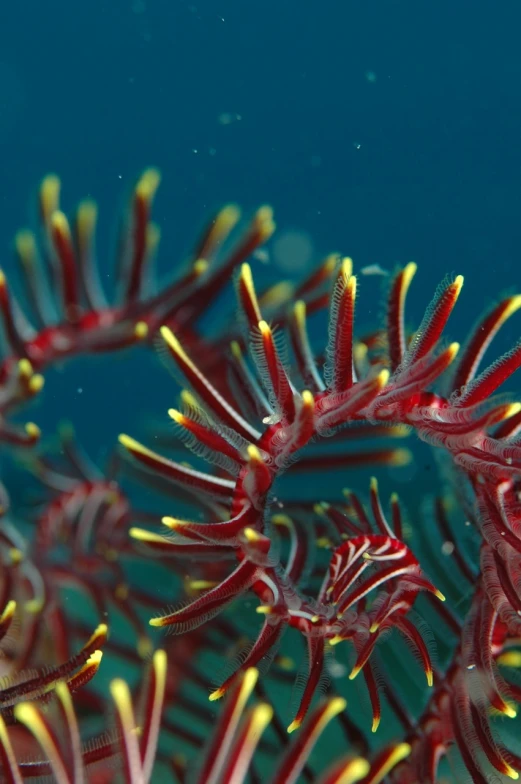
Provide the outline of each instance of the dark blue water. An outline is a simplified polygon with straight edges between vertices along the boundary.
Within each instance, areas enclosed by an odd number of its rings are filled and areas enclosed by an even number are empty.
[[[521,8],[518,2],[451,2],[318,0],[202,0],[108,0],[3,3],[0,22],[0,145],[1,149],[0,258],[9,277],[14,274],[10,242],[16,230],[32,221],[31,201],[40,178],[51,170],[62,177],[65,209],[89,194],[100,204],[99,258],[102,281],[111,277],[117,222],[130,185],[146,165],[158,166],[164,176],[153,213],[163,232],[157,267],[165,278],[174,273],[212,211],[231,200],[249,211],[266,202],[273,205],[281,238],[268,244],[269,265],[254,261],[264,279],[290,275],[284,242],[297,243],[303,267],[332,250],[352,255],[357,269],[378,263],[385,271],[413,259],[420,265],[410,305],[410,323],[418,322],[435,286],[448,273],[464,273],[465,287],[450,329],[452,338],[462,340],[481,311],[506,291],[520,291],[521,203]],[[110,451],[121,429],[144,438],[151,421],[166,420],[165,409],[176,401],[177,388],[155,356],[139,350],[132,355],[77,361],[48,375],[44,397],[24,418],[36,420],[51,443],[59,420],[73,420],[80,441],[99,460]],[[382,313],[376,279],[361,276],[360,325],[377,327]],[[496,352],[518,339],[520,315],[507,325]],[[230,296],[221,307],[233,308]]]
[[[459,312],[462,330],[488,301],[507,287],[519,285],[521,181],[521,62],[518,41],[521,13],[518,3],[327,2],[198,2],[147,0],[74,3],[56,1],[48,3],[13,4],[3,9],[0,33],[0,142],[3,151],[0,238],[2,264],[11,271],[10,239],[28,217],[28,199],[42,175],[53,170],[63,178],[64,204],[70,208],[85,194],[97,197],[102,214],[98,247],[103,276],[109,275],[117,217],[126,188],[145,165],[154,164],[164,172],[155,215],[163,230],[159,266],[166,275],[189,249],[191,240],[214,208],[232,199],[250,210],[264,201],[273,204],[280,230],[302,232],[316,255],[336,249],[352,255],[358,268],[378,262],[385,269],[414,258],[419,264],[417,318],[435,283],[447,272],[462,272],[468,277]],[[81,433],[95,447],[99,435],[114,433],[114,404],[120,396],[116,385],[130,382],[122,375],[102,380],[79,369],[63,375],[55,398],[61,415],[74,418]],[[154,412],[157,390],[135,379],[141,407]],[[462,335],[455,323],[453,336]]]

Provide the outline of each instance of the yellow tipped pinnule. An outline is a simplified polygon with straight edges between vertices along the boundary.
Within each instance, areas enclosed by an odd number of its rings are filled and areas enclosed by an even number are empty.
[[[134,329],[134,336],[139,340],[144,340],[148,336],[149,330],[147,323],[143,321],[140,321],[135,324]]]
[[[220,582],[200,579],[198,580],[188,580],[187,585],[188,589],[192,592],[206,591],[216,587]]]
[[[166,674],[166,671],[168,663],[166,651],[162,649],[157,649],[154,653],[152,658],[154,667],[161,672]]]
[[[460,348],[460,344],[458,342],[454,342],[449,345],[448,349],[450,356],[450,361],[452,362],[458,353]]]
[[[12,600],[9,600],[6,605],[0,617],[0,623],[2,625],[12,618],[16,610],[16,601]]]
[[[499,655],[497,659],[497,663],[502,666],[505,666],[515,668],[521,668],[521,652],[513,650],[507,650]]]
[[[249,696],[252,692],[258,680],[259,674],[258,668],[253,667],[249,667],[246,671],[243,678],[241,686],[241,697],[247,700]]]
[[[135,188],[136,196],[146,201],[151,201],[153,198],[160,183],[161,176],[159,170],[155,168],[149,168],[144,171],[139,180]]]
[[[338,266],[339,262],[341,263],[343,258],[340,253],[331,253],[326,257],[322,263],[323,278],[328,278],[334,273]]]
[[[348,761],[340,772],[337,781],[342,784],[355,784],[365,777],[370,771],[370,764],[365,758],[357,757]]]
[[[445,602],[446,600],[446,598],[443,593],[436,589],[434,593],[435,593],[435,595],[440,601]]]
[[[109,685],[109,689],[112,697],[118,708],[123,709],[126,716],[129,718],[133,712],[130,692],[127,682],[120,678],[116,678],[111,681]]]
[[[459,296],[459,294],[463,285],[464,281],[464,277],[461,275],[457,275],[455,279],[453,284],[456,289],[456,293],[457,292],[456,296]]]
[[[65,703],[67,710],[70,711],[72,710],[72,705],[73,705],[69,689],[67,683],[64,681],[60,681],[56,683],[55,690],[57,695],[62,703]]]
[[[511,418],[517,414],[521,411],[521,403],[517,402],[508,405],[505,410],[503,417],[505,419]]]
[[[43,218],[45,223],[48,224],[53,213],[58,209],[61,185],[60,179],[55,174],[50,174],[45,177],[41,184],[40,191],[40,200]]]
[[[263,220],[259,230],[260,238],[261,242],[266,242],[272,236],[276,229],[276,224],[274,220],[270,217],[269,219]],[[270,212],[272,216],[271,207]]]
[[[260,703],[252,710],[252,721],[250,733],[254,738],[258,738],[264,731],[272,719],[274,712],[273,708],[267,703]]]
[[[200,257],[211,259],[219,248],[226,240],[232,230],[240,219],[240,210],[237,206],[232,204],[224,207],[216,216],[212,224],[208,229],[205,237],[198,251]]]
[[[256,221],[262,223],[266,223],[272,221],[273,217],[273,208],[269,205],[263,205],[256,211],[255,216]]]
[[[342,697],[334,697],[329,700],[327,708],[324,714],[325,721],[329,721],[337,715],[345,710],[347,706],[347,701]]]
[[[352,670],[348,677],[349,677],[349,680],[354,680],[358,675],[362,668],[358,666],[354,666]]]
[[[372,733],[376,733],[380,724],[381,718],[380,716],[374,716],[372,722],[371,731]]]
[[[341,273],[343,277],[346,282],[352,277],[353,271],[353,260],[349,257],[343,257],[341,261]],[[356,290],[356,277],[354,280],[354,285]]]
[[[248,458],[251,462],[260,463],[264,462],[260,450],[255,445],[251,444],[247,447],[247,454]]]
[[[520,308],[521,308],[521,294],[511,296],[509,300],[508,305],[503,315],[503,319],[507,318]]]
[[[14,713],[16,720],[27,726],[40,742],[41,740],[41,734],[40,729],[44,729],[48,738],[49,736],[48,732],[42,723],[35,705],[31,703],[25,702],[14,706]]]
[[[45,383],[44,377],[40,374],[34,374],[30,379],[28,384],[30,393],[34,395],[41,391]]]
[[[32,422],[28,422],[25,426],[25,430],[27,434],[31,439],[36,440],[40,438],[41,434],[41,430],[36,424]]]
[[[23,358],[18,361],[18,367],[19,375],[27,379],[33,375],[33,368],[28,358]]]
[[[273,525],[280,526],[288,528],[291,528],[293,525],[291,518],[287,514],[281,513],[277,513],[271,517],[271,521]]]
[[[331,540],[326,536],[321,536],[316,539],[316,544],[317,548],[322,549],[333,549],[333,544]]]
[[[353,348],[354,354],[354,359],[357,364],[362,364],[366,360],[368,352],[368,346],[364,343],[359,341],[355,341]]]
[[[45,605],[45,600],[41,597],[34,597],[27,601],[24,606],[25,611],[32,615],[38,615],[43,609]]]
[[[262,535],[254,529],[250,527],[245,527],[242,532],[247,542],[254,544],[262,540]]]
[[[400,467],[408,465],[412,462],[413,456],[411,451],[405,448],[400,448],[392,451],[389,461],[389,465],[396,467]]]
[[[431,668],[429,668],[426,672],[427,683],[429,688],[432,688],[433,684],[433,672]]]
[[[165,541],[164,536],[142,529],[135,527],[131,527],[129,530],[129,536],[135,540],[147,543],[164,543]]]
[[[188,389],[183,389],[180,394],[181,401],[187,406],[193,409],[197,409],[201,407],[196,397]]]
[[[503,707],[502,714],[508,717],[509,718],[516,718],[517,716],[517,712],[513,705],[511,703],[505,702],[504,709]]]
[[[407,742],[397,743],[396,746],[389,755],[385,763],[379,772],[379,777],[374,782],[374,784],[379,784],[396,765],[410,755],[411,751],[411,747]]]
[[[193,270],[196,276],[199,277],[203,275],[209,268],[209,264],[207,260],[202,258],[196,260],[193,265]]]
[[[98,212],[97,204],[92,200],[88,199],[81,202],[78,208],[76,216],[76,226],[80,244],[83,245],[90,242],[94,233]]]
[[[171,350],[186,362],[192,365],[190,360],[184,351],[179,341],[169,327],[163,325],[160,329],[160,335]]]
[[[184,521],[168,516],[164,516],[161,521],[163,525],[164,525],[170,529],[176,531],[181,531],[185,526],[190,524]]]
[[[101,637],[106,638],[108,635],[108,626],[104,623],[100,623],[96,628],[94,632],[85,647],[87,647],[92,644],[93,641]]]
[[[409,262],[404,268],[402,274],[404,285],[408,287],[413,278],[417,271],[417,264],[414,262]]]
[[[276,659],[277,666],[285,671],[291,672],[295,670],[296,666],[295,660],[288,656],[278,655]]]
[[[390,376],[390,372],[389,370],[385,368],[380,371],[377,376],[378,384],[381,388],[385,387],[388,381]]]
[[[146,228],[146,243],[147,259],[149,259],[156,251],[159,245],[161,238],[161,230],[159,226],[153,222],[149,222]]]
[[[337,635],[329,639],[329,645],[331,646],[335,646],[340,643],[344,641],[343,637],[339,635]]]
[[[5,274],[1,268],[0,271],[0,287],[2,288],[6,286],[6,279]]]
[[[131,437],[125,434],[119,434],[118,439],[119,443],[126,449],[131,452],[136,452],[143,455],[152,457],[156,457],[155,453]]]
[[[26,230],[21,230],[16,234],[15,241],[15,248],[20,259],[24,265],[29,266],[34,262],[36,255],[36,241],[33,232]]]
[[[260,320],[258,324],[258,327],[263,337],[267,337],[271,336],[271,329],[268,324],[265,320]]]
[[[157,617],[149,619],[149,625],[153,627],[158,628],[165,626],[165,623],[164,616],[159,616],[161,617]]]
[[[302,719],[294,719],[288,727],[287,729],[287,733],[290,734],[299,729],[302,723]]]
[[[114,592],[115,598],[120,600],[124,600],[128,598],[129,592],[129,588],[128,584],[124,583],[119,583],[115,588]]]
[[[182,413],[175,409],[172,408],[168,410],[168,416],[178,424],[183,425],[186,419],[186,418]]]
[[[13,566],[17,565],[21,563],[24,557],[23,552],[19,548],[11,547],[8,552],[10,562]]]
[[[246,262],[241,265],[240,272],[240,279],[252,298],[255,298],[255,290],[251,268],[252,267]]]
[[[293,308],[293,312],[296,322],[300,330],[304,326],[306,318],[306,304],[303,300],[299,300],[295,302]]]
[[[69,240],[71,239],[71,235],[70,228],[68,220],[66,216],[63,212],[59,210],[55,210],[51,215],[50,221],[52,226],[53,230],[57,232],[65,237]]]
[[[256,607],[256,613],[263,615],[269,615],[273,613],[273,607],[269,605],[260,605]]]
[[[309,743],[314,743],[318,737],[322,734],[325,728],[333,718],[345,710],[347,703],[345,699],[341,697],[332,697],[319,711],[318,720],[313,723],[310,736],[307,741]],[[302,717],[297,716],[287,729],[287,733],[291,733],[300,727],[302,722]]]
[[[308,390],[304,390],[302,393],[302,401],[304,406],[307,407],[313,408],[314,406],[314,398],[312,393]]]
[[[151,653],[153,648],[153,644],[149,637],[141,636],[138,639],[136,647],[138,655],[141,659],[148,659]]]
[[[260,298],[260,304],[261,308],[277,308],[285,305],[291,301],[295,289],[293,285],[287,281],[282,281],[274,285],[264,292]]]
[[[210,694],[208,699],[212,702],[218,700],[222,698],[226,692],[226,690],[221,687],[220,687],[214,691]]]
[[[84,199],[79,205],[77,211],[77,219],[80,224],[91,229],[96,221],[98,213],[98,208],[96,202],[91,199]]]
[[[233,357],[238,360],[242,360],[243,356],[242,351],[240,345],[237,341],[233,341],[230,343],[230,347]]]
[[[240,208],[234,204],[230,204],[223,207],[216,216],[212,230],[217,235],[216,239],[220,239],[223,235],[227,235],[232,230],[239,220],[241,215]]]

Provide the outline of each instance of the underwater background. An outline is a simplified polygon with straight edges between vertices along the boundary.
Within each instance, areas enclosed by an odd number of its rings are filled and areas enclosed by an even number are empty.
[[[3,4],[0,27],[0,140],[2,168],[0,262],[8,278],[17,276],[12,247],[15,231],[35,222],[36,186],[49,171],[60,175],[65,211],[88,195],[98,202],[100,214],[97,242],[100,276],[111,292],[118,223],[133,183],[146,166],[157,166],[163,175],[152,213],[162,232],[157,264],[160,279],[175,275],[209,217],[221,206],[233,201],[248,215],[265,202],[273,206],[278,231],[252,263],[257,281],[300,280],[326,253],[337,252],[353,257],[360,288],[359,328],[376,329],[382,321],[381,289],[398,263],[418,262],[418,273],[408,307],[411,323],[419,321],[434,289],[446,275],[464,274],[466,284],[447,333],[461,340],[489,303],[521,289],[521,57],[520,53],[521,7],[518,2],[432,2],[325,0],[232,1],[130,0],[30,2]],[[34,419],[42,430],[43,443],[55,448],[58,423],[73,422],[78,441],[101,466],[115,449],[118,433],[126,431],[143,440],[162,425],[168,433],[167,408],[176,404],[179,389],[154,353],[139,347],[129,352],[77,359],[46,372],[46,387],[39,400],[21,410],[19,420]],[[425,493],[435,491],[437,467],[425,447],[407,443],[416,458],[403,469],[381,469],[385,492],[396,488],[410,509],[421,508]],[[28,502],[26,476],[0,452],[0,475],[20,508]],[[204,321],[210,332],[236,313],[232,285]],[[332,497],[347,481],[320,476],[306,486],[310,496]],[[518,339],[520,315],[507,322],[494,349],[497,355]],[[134,493],[146,503],[149,491],[140,487]]]
[[[446,274],[461,273],[467,277],[457,316],[467,327],[489,301],[520,281],[519,250],[521,243],[521,61],[518,38],[521,10],[518,2],[374,2],[283,0],[277,2],[153,0],[62,2],[4,4],[0,32],[0,143],[3,151],[0,238],[2,267],[11,273],[13,233],[30,221],[29,200],[42,176],[53,171],[63,179],[63,204],[71,210],[82,197],[91,196],[100,204],[98,255],[103,275],[111,275],[118,219],[129,187],[145,166],[159,166],[163,177],[153,214],[162,231],[157,269],[166,276],[179,266],[203,224],[220,205],[234,201],[247,212],[266,202],[273,206],[279,231],[269,247],[268,279],[301,274],[326,253],[337,251],[352,256],[357,269],[377,264],[387,271],[412,259],[418,263],[418,319],[434,287]],[[167,378],[157,362],[142,354],[129,377],[128,356],[91,359],[88,374],[82,361],[70,363],[56,378],[48,378],[40,424],[46,432],[61,417],[71,418],[79,438],[91,454],[126,430],[172,403]],[[364,325],[375,326],[381,316],[377,297],[373,308],[364,302]],[[375,279],[361,280],[361,286],[377,292]],[[505,342],[510,344],[515,325],[506,324]],[[139,362],[146,363],[146,375],[139,373]],[[104,371],[94,372],[98,360]]]

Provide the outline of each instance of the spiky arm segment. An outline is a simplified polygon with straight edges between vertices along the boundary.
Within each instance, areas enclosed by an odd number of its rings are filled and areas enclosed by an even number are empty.
[[[351,677],[363,671],[373,706],[373,730],[378,725],[380,708],[370,658],[381,633],[394,625],[417,651],[430,686],[435,681],[427,647],[407,615],[421,589],[443,598],[422,572],[413,554],[394,534],[383,513],[375,482],[371,488],[371,504],[377,535],[362,514],[358,535],[349,535],[346,543],[332,551],[330,575],[316,600],[310,601],[280,568],[275,568],[264,512],[275,480],[312,439],[331,433],[348,423],[411,425],[425,441],[444,448],[482,492],[482,505],[487,509],[482,533],[492,545],[500,536],[517,551],[518,522],[513,502],[514,487],[521,470],[521,451],[504,438],[493,438],[490,431],[518,413],[519,405],[483,402],[517,367],[516,352],[489,368],[465,391],[449,400],[431,389],[453,363],[460,345],[440,346],[444,330],[462,288],[461,276],[441,285],[413,339],[407,344],[404,328],[405,294],[415,270],[410,264],[391,287],[387,338],[394,346],[389,368],[369,365],[364,373],[355,373],[353,323],[355,286],[350,267],[343,261],[337,274],[330,311],[329,343],[324,381],[310,366],[311,360],[301,306],[289,325],[301,374],[311,381],[313,389],[299,391],[283,358],[284,352],[262,315],[249,267],[243,264],[237,292],[251,334],[253,363],[267,396],[257,400],[259,408],[271,406],[263,433],[250,425],[225,397],[215,392],[170,330],[162,332],[173,357],[209,414],[199,435],[209,452],[218,450],[223,437],[227,445],[224,450],[239,469],[229,482],[229,518],[223,522],[187,523],[171,519],[177,548],[196,542],[212,548],[222,547],[236,555],[240,565],[221,583],[183,609],[153,623],[199,622],[208,611],[213,616],[233,598],[251,587],[259,597],[266,622],[246,661],[254,666],[287,624],[298,629],[307,640],[311,663],[300,709],[291,727],[298,726],[305,717],[321,675],[324,646],[351,639],[357,655]],[[485,742],[486,731],[474,726],[488,760],[497,768],[500,757]],[[245,669],[241,668],[212,696],[221,696]],[[401,534],[401,516],[395,499],[391,512]],[[162,465],[163,458],[147,453],[148,466]],[[368,612],[365,599],[370,594],[376,594]],[[254,400],[257,393],[253,385],[248,391]],[[478,368],[479,356],[471,368],[474,374]],[[500,707],[499,692],[492,703]],[[217,481],[207,474],[206,483]],[[494,324],[505,321],[500,314]]]
[[[162,324],[175,324],[186,334],[194,334],[198,319],[218,295],[234,269],[270,237],[274,227],[271,211],[266,207],[258,211],[235,246],[216,264],[221,245],[225,244],[239,217],[237,207],[227,207],[220,212],[207,228],[192,257],[188,271],[155,294],[149,282],[151,262],[159,241],[159,231],[150,218],[152,205],[160,180],[159,172],[152,168],[146,170],[135,185],[121,233],[118,256],[116,260],[118,299],[109,304],[101,286],[95,262],[95,229],[97,217],[97,207],[91,200],[81,203],[72,226],[60,206],[61,183],[54,174],[45,178],[40,188],[39,201],[43,246],[39,248],[35,235],[28,230],[17,234],[15,247],[31,312],[28,317],[11,291],[4,273],[0,269],[0,319],[5,347],[0,359],[0,440],[25,445],[33,440],[4,423],[5,414],[13,407],[38,393],[43,385],[42,373],[50,364],[84,353],[114,351],[152,339]]]

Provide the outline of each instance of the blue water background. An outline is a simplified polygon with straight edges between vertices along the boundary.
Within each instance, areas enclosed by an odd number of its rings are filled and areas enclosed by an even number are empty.
[[[287,0],[276,2],[130,0],[13,3],[3,8],[0,35],[0,136],[2,159],[0,242],[2,265],[12,275],[11,238],[30,219],[29,199],[42,175],[52,170],[62,176],[64,205],[69,208],[87,194],[100,202],[99,255],[103,281],[110,275],[117,218],[127,187],[146,165],[157,165],[164,173],[154,215],[163,229],[158,269],[166,276],[182,259],[205,219],[221,204],[233,200],[249,211],[265,201],[273,205],[280,230],[302,233],[317,257],[334,249],[352,255],[358,268],[377,263],[387,270],[413,259],[420,265],[412,302],[411,324],[417,320],[434,286],[447,273],[465,273],[467,282],[451,335],[460,339],[483,307],[508,287],[521,287],[519,267],[521,187],[521,63],[518,40],[521,12],[518,2],[318,2]],[[135,430],[140,417],[161,411],[171,400],[167,379],[153,361],[143,358],[133,363],[104,361],[79,362],[49,381],[42,410],[32,414],[46,432],[60,417],[72,418],[82,441],[94,452],[123,428]],[[359,324],[375,325],[382,309],[371,293],[359,313]],[[519,334],[519,320],[507,328],[506,339]],[[361,288],[375,291],[374,281],[361,280]],[[275,280],[281,273],[273,263],[269,272]]]

